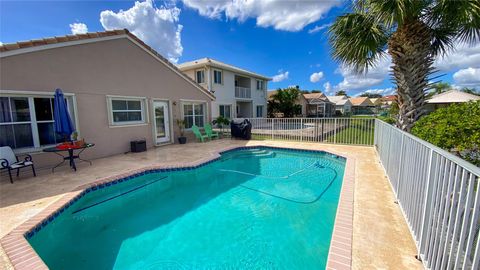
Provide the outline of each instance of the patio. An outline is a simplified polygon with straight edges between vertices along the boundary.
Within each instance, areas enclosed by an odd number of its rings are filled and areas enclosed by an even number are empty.
[[[92,167],[85,163],[79,163],[77,173],[73,172],[64,167],[53,174],[48,170],[40,170],[36,178],[30,177],[21,177],[12,184],[2,175],[0,186],[0,238],[33,216],[58,199],[64,194],[80,186],[110,175],[128,172],[128,171],[155,164],[176,165],[201,160],[226,148],[234,146],[249,146],[260,145],[277,146],[331,151],[339,153],[347,153],[356,158],[354,217],[353,223],[352,262],[352,269],[423,269],[422,264],[413,257],[417,254],[414,242],[392,192],[386,176],[373,147],[334,145],[315,143],[283,142],[273,141],[242,141],[226,139],[202,144],[172,145],[149,150],[143,153],[127,154],[94,160]],[[0,248],[0,261],[3,269],[12,269],[2,247]]]

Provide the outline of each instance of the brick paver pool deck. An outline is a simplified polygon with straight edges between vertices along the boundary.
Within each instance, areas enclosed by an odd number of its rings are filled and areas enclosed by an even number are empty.
[[[172,145],[155,148],[143,153],[133,153],[95,160],[93,166],[81,162],[76,173],[69,170],[65,167],[53,174],[48,170],[40,171],[38,177],[22,177],[12,184],[2,175],[0,182],[0,238],[4,237],[17,227],[36,215],[53,203],[58,204],[60,199],[65,200],[69,193],[79,186],[86,185],[112,175],[124,174],[148,166],[161,165],[171,167],[197,163],[213,158],[219,151],[233,147],[263,145],[328,151],[351,157],[354,162],[354,180],[350,184],[354,186],[353,232],[351,250],[339,248],[349,240],[340,234],[334,234],[332,244],[336,249],[330,259],[340,263],[338,269],[345,268],[342,262],[348,263],[350,259],[341,255],[351,253],[352,269],[423,269],[422,264],[414,258],[416,251],[414,243],[398,205],[394,203],[395,199],[373,147],[333,145],[313,143],[267,141],[242,141],[226,139],[202,144]],[[12,265],[2,246],[0,250],[0,263],[3,269],[11,269]],[[348,222],[348,218],[338,216],[339,227]],[[343,191],[347,191],[353,188],[346,186]]]

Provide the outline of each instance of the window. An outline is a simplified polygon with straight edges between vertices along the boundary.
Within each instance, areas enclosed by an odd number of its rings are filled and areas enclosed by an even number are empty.
[[[0,146],[10,146],[12,149],[40,147],[55,144],[64,140],[64,138],[54,132],[54,121],[53,114],[54,108],[53,95],[41,97],[21,96],[0,97]],[[72,121],[74,121],[74,112],[69,108],[73,108],[73,97],[67,97],[66,100]]]
[[[108,97],[109,101],[110,111],[110,124],[115,125],[125,125],[146,123],[145,116],[145,98],[132,98],[112,97]]]
[[[214,70],[214,83],[218,84],[222,84],[222,71],[218,70]]]
[[[205,75],[204,70],[197,70],[196,73],[196,82],[199,83],[204,83],[205,81]]]
[[[265,106],[261,105],[257,105],[259,106],[256,106],[256,117],[263,117],[263,107]]]
[[[264,90],[264,81],[260,80],[256,80],[257,88],[255,89],[260,90]]]
[[[229,105],[219,105],[219,115],[225,118],[230,119],[231,119],[231,107],[233,106]]]
[[[190,128],[194,125],[198,126],[199,127],[203,127],[204,125],[206,113],[205,114],[206,107],[204,103],[183,103],[183,112],[185,123],[185,128]]]

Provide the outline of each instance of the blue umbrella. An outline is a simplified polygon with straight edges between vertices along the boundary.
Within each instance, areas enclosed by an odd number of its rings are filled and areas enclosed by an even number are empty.
[[[54,124],[55,132],[62,135],[66,138],[70,136],[75,130],[69,114],[63,93],[61,89],[56,89],[54,99]]]

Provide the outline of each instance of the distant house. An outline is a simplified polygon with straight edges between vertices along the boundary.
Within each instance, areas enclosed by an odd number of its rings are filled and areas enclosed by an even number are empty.
[[[148,147],[176,142],[174,138],[180,135],[175,119],[185,119],[188,129],[193,124],[201,126],[210,121],[210,103],[215,99],[213,95],[179,70],[166,59],[127,30],[108,31],[42,39],[0,45],[0,64],[2,70],[0,80],[0,146],[9,146],[17,152],[36,152],[34,158],[39,167],[50,166],[58,162],[52,154],[42,153],[42,149],[64,141],[64,139],[55,134],[52,104],[55,88],[61,88],[64,92],[68,108],[79,137],[97,145],[85,152],[86,158],[95,158],[128,152],[132,140],[145,139]]]
[[[433,96],[433,97],[426,101],[426,111],[430,112],[442,107],[446,107],[452,104],[457,103],[462,103],[476,100],[480,100],[480,96],[475,95],[457,90],[449,90],[449,91],[439,94]]]
[[[381,98],[382,105],[387,107],[391,106],[394,102],[397,102],[397,95],[388,95]]]
[[[335,111],[338,112],[339,112],[344,115],[347,114],[351,113],[351,110],[352,104],[348,97],[343,95],[339,96],[327,96],[328,100],[329,100],[333,103],[335,103]]]
[[[301,115],[297,115],[297,116],[306,117],[307,115],[307,108],[308,104],[303,94],[300,94],[297,99],[295,103],[296,104],[301,106]],[[277,90],[267,91],[268,100],[271,100],[274,95],[279,91]],[[278,114],[277,117],[281,117],[284,115]]]
[[[374,110],[375,106],[368,97],[358,97],[354,98],[349,99],[352,104],[352,114],[357,115],[362,114],[366,114],[371,115],[369,114],[374,114]]]
[[[378,114],[380,112],[383,102],[382,103],[382,98],[370,98],[370,101],[373,103],[374,107],[374,113]]]
[[[265,117],[267,112],[267,83],[271,78],[249,71],[209,58],[203,58],[196,60],[180,64],[176,66],[187,75],[215,95],[216,100],[212,102],[212,117],[215,118],[219,116],[225,117],[229,119],[236,118]]]
[[[307,117],[330,117],[334,115],[335,109],[335,103],[331,102],[323,93],[311,93],[307,94],[303,94],[307,104],[307,109],[306,111]]]

